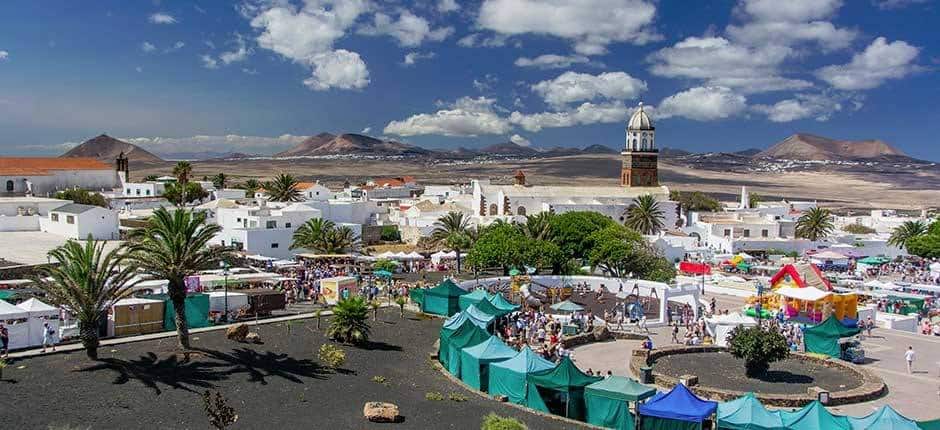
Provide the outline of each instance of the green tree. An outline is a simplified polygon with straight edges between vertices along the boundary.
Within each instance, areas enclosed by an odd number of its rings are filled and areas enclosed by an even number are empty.
[[[527,216],[525,222],[519,225],[520,231],[527,237],[536,240],[553,240],[553,233],[552,220],[554,216],[551,212],[544,211],[537,214]]]
[[[151,174],[144,177],[143,180],[145,182],[156,182],[159,176]]]
[[[333,316],[327,331],[327,335],[332,339],[344,343],[361,344],[367,342],[371,331],[368,320],[368,305],[363,297],[355,296],[338,301],[333,308]]]
[[[853,234],[859,235],[870,234],[876,233],[876,230],[866,226],[856,223],[854,224],[850,224],[843,226],[842,230],[848,233]]]
[[[764,329],[758,326],[752,327],[739,326],[731,331],[728,341],[729,351],[734,357],[745,360],[745,374],[749,377],[759,377],[765,375],[771,363],[786,359],[789,355],[789,348],[786,338],[775,329]]]
[[[108,203],[105,197],[98,193],[91,193],[88,191],[80,189],[69,189],[55,193],[55,198],[65,200],[69,200],[75,203],[89,205],[98,206],[108,208]]]
[[[532,239],[525,236],[515,227],[506,223],[488,226],[474,244],[468,253],[467,258],[468,264],[477,269],[482,269],[496,267],[507,273],[511,267],[521,268],[527,266],[538,268],[551,267],[553,273],[558,273],[561,269],[566,260],[564,253],[555,243],[549,241]]]
[[[224,248],[210,249],[207,245],[214,235],[221,231],[221,227],[215,224],[206,224],[206,214],[199,212],[193,212],[181,209],[171,212],[163,208],[157,208],[149,219],[146,227],[133,231],[127,245],[129,250],[129,262],[137,266],[144,272],[158,279],[166,279],[168,283],[168,294],[174,306],[179,347],[186,349],[190,347],[189,334],[185,311],[185,299],[187,295],[185,283],[185,278],[207,269],[217,267],[218,261],[231,258],[231,250]]]
[[[134,266],[125,262],[126,255],[119,248],[105,253],[105,242],[93,241],[90,235],[84,244],[74,240],[69,240],[63,245],[49,252],[49,256],[55,265],[47,266],[41,270],[42,280],[37,284],[54,304],[68,307],[79,323],[79,337],[89,359],[98,360],[97,349],[99,345],[98,329],[109,308],[118,300],[129,295],[135,270]]]
[[[589,238],[592,245],[588,255],[588,262],[593,269],[600,269],[608,275],[616,277],[626,277],[631,273],[638,278],[660,282],[668,282],[673,280],[676,274],[674,264],[670,262],[659,254],[638,232],[622,226],[615,225],[593,233]]]
[[[397,225],[383,225],[382,228],[380,237],[382,241],[389,242],[397,242],[401,241],[401,236]]]
[[[670,193],[670,200],[677,202],[685,211],[699,211],[716,212],[722,209],[719,201],[699,191],[687,192],[672,190]]]
[[[169,183],[165,185],[164,192],[162,196],[174,205],[181,207],[193,202],[200,201],[208,197],[208,192],[203,189],[199,183],[194,182],[178,183]]]
[[[228,176],[221,172],[212,177],[212,183],[215,188],[220,190],[225,189],[228,182]]]
[[[616,224],[613,220],[599,213],[590,211],[574,211],[553,216],[551,220],[553,240],[567,257],[580,260],[585,258],[591,245],[587,238],[594,232]]]
[[[299,188],[299,181],[291,175],[287,174],[278,174],[272,181],[268,181],[264,185],[265,192],[271,201],[282,202],[296,202],[302,200],[302,194]]]
[[[378,271],[382,270],[390,272],[395,272],[398,266],[397,262],[387,259],[379,259],[373,263],[372,267],[374,271]]]
[[[256,195],[254,194],[262,187],[258,180],[254,179],[249,179],[239,185],[239,188],[245,189],[247,198],[252,198]]]
[[[919,220],[914,221],[907,221],[894,229],[888,241],[888,244],[907,250],[909,242],[913,239],[928,233],[928,228],[927,224]]]
[[[664,214],[654,196],[647,194],[638,197],[634,199],[633,204],[626,210],[624,225],[643,234],[655,234],[663,229]]]
[[[749,193],[748,196],[749,201],[748,202],[748,207],[752,208],[756,208],[760,205],[759,204],[763,202],[763,198],[760,194],[754,193]]]
[[[456,261],[458,274],[461,269],[461,251],[468,249],[471,245],[471,239],[469,231],[469,219],[461,212],[455,211],[451,211],[438,219],[434,224],[434,228],[430,236],[433,242],[452,250],[457,254]]]
[[[810,209],[797,220],[795,227],[795,232],[797,237],[807,239],[813,241],[817,241],[829,236],[835,228],[833,221],[833,217],[830,210],[816,207]]]
[[[326,254],[344,254],[356,251],[358,250],[359,237],[355,235],[354,231],[348,226],[335,227],[326,234],[323,242],[321,251]]]
[[[326,237],[331,231],[335,229],[335,224],[331,221],[320,218],[314,218],[307,221],[298,228],[293,235],[291,249],[308,249],[317,252],[323,253],[326,246]]]
[[[936,221],[928,228],[925,234],[919,235],[907,240],[906,245],[907,251],[911,254],[925,258],[940,258],[940,221]]]
[[[177,182],[184,184],[188,183],[190,181],[193,169],[191,163],[187,161],[178,161],[174,167],[172,173],[177,179]]]

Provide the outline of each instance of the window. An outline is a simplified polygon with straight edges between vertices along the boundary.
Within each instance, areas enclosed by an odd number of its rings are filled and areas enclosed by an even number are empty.
[[[743,237],[748,238],[746,237],[750,237],[750,230],[748,229],[744,229],[743,232]]]
[[[59,220],[59,215],[56,213],[52,213],[51,216],[51,221],[54,222],[58,222]]]
[[[285,228],[290,228],[292,227],[292,223],[288,222],[285,223]]]
[[[762,229],[761,233],[761,237],[767,238],[769,235],[769,233],[767,229]]]
[[[151,195],[151,191],[149,190],[150,189],[146,190],[146,195],[149,196]]]
[[[141,195],[140,189],[136,189],[135,192],[136,195],[139,196]]]
[[[526,211],[525,207],[521,206],[517,208],[517,215],[522,216],[526,216]]]
[[[6,183],[6,190],[7,192],[11,192],[14,191],[14,183],[12,180],[8,180]]]
[[[75,220],[74,216],[72,215],[67,215],[66,220],[67,224],[74,224]]]
[[[128,188],[127,190],[126,188],[126,193],[127,195],[131,195],[132,192],[130,188]]]
[[[498,208],[496,204],[494,203],[489,206],[489,215],[497,215],[498,213]]]
[[[279,244],[277,243],[272,243],[271,246],[272,249],[276,249],[279,248]]]
[[[266,220],[266,228],[269,229],[273,229],[277,228],[276,221],[272,220],[268,220],[267,222]]]
[[[726,237],[730,237],[731,235],[731,229],[724,229],[724,236]]]

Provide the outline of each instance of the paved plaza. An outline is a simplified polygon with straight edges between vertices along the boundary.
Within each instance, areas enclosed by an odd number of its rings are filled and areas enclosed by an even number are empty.
[[[886,329],[875,329],[872,337],[862,340],[869,361],[864,367],[873,371],[884,380],[888,387],[888,394],[875,401],[829,408],[834,413],[857,416],[865,415],[888,403],[905,416],[917,420],[940,418],[940,359],[940,338]],[[640,348],[640,341],[620,340],[612,342],[590,344],[574,348],[573,359],[581,370],[590,369],[606,373],[609,369],[614,375],[633,376],[629,370],[629,361],[633,350]],[[671,340],[670,329],[664,327],[649,330],[655,346],[669,344]],[[743,303],[742,299],[729,296],[715,296],[719,309],[737,310]],[[916,354],[913,373],[908,375],[903,352],[912,345]],[[709,294],[707,300],[714,295]]]

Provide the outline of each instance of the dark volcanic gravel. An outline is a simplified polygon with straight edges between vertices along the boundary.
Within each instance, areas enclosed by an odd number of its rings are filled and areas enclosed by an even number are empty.
[[[429,364],[428,354],[437,338],[441,320],[419,320],[408,313],[403,321],[396,310],[380,311],[379,322],[373,324],[373,344],[367,349],[342,346],[348,355],[344,370],[335,373],[320,366],[315,353],[325,340],[314,319],[292,324],[290,335],[285,324],[266,324],[257,328],[265,344],[238,344],[225,339],[224,330],[194,335],[193,346],[203,352],[187,361],[175,353],[175,338],[103,347],[100,351],[100,362],[90,362],[81,351],[13,361],[4,371],[4,380],[0,382],[0,429],[207,429],[208,425],[200,394],[207,389],[222,391],[240,417],[232,429],[323,429],[332,430],[377,428],[398,429],[479,429],[483,416],[490,412],[522,419],[532,429],[579,428],[522,411],[479,396],[456,385]],[[405,420],[397,424],[369,424],[361,414],[366,401],[387,401],[398,405]],[[446,399],[442,401],[425,400],[427,392],[440,392]],[[467,399],[461,402],[447,399],[454,392]],[[387,378],[384,384],[371,380],[376,376]],[[324,318],[321,325],[325,329],[329,319]]]
[[[716,388],[745,392],[750,391],[771,394],[805,394],[809,387],[818,386],[830,391],[840,391],[855,388],[861,385],[861,381],[852,374],[810,362],[793,359],[789,359],[771,364],[770,370],[764,379],[747,378],[744,374],[744,362],[725,352],[706,352],[689,354],[677,354],[656,359],[653,367],[655,372],[674,377],[688,374],[698,376],[700,385]]]

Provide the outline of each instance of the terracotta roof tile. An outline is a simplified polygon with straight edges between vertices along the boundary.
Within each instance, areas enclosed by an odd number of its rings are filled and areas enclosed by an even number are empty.
[[[112,167],[106,163],[93,158],[80,157],[68,158],[49,157],[45,158],[37,157],[0,157],[0,175],[9,176],[15,175],[30,176],[43,176],[52,175],[51,171],[62,170],[111,170]]]

